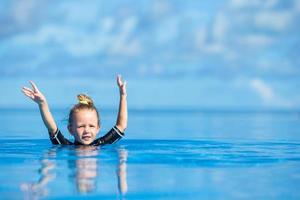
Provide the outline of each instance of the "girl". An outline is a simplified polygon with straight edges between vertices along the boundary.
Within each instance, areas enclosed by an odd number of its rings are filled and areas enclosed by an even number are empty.
[[[91,98],[83,94],[77,96],[79,102],[70,110],[68,122],[68,129],[70,134],[74,136],[74,143],[66,139],[62,134],[58,128],[52,115],[49,109],[45,96],[41,93],[37,87],[34,82],[30,81],[32,88],[24,87],[22,88],[22,92],[28,97],[38,104],[41,116],[45,125],[48,130],[50,138],[52,144],[64,144],[68,145],[72,144],[79,145],[97,145],[111,144],[117,141],[124,136],[124,132],[127,126],[127,120],[128,116],[127,112],[126,87],[126,82],[122,82],[120,74],[117,77],[117,82],[119,89],[120,93],[120,97],[119,110],[116,124],[105,136],[95,139],[101,127],[99,114]]]

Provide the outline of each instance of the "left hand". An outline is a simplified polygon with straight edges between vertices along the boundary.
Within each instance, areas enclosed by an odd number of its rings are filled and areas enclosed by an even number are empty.
[[[45,96],[41,93],[36,85],[33,81],[30,81],[30,83],[32,87],[33,88],[23,87],[22,86],[22,91],[25,95],[31,99],[39,105],[41,105],[46,102],[46,100]]]
[[[125,95],[126,96],[127,95],[126,90],[126,81],[123,82],[121,78],[121,75],[118,75],[117,78],[117,83],[119,88],[120,94],[121,95]]]

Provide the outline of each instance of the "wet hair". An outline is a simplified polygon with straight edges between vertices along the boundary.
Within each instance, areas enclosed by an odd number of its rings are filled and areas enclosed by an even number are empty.
[[[100,118],[99,113],[97,109],[94,105],[93,100],[88,96],[84,94],[79,94],[78,96],[77,94],[78,103],[74,105],[70,111],[68,121],[68,126],[71,126],[73,118],[74,113],[79,111],[82,110],[95,110],[97,115],[98,120],[98,124],[100,127]]]

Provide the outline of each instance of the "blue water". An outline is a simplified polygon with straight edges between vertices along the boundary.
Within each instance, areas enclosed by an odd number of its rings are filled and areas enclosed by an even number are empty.
[[[300,199],[300,193],[298,187],[300,183],[300,142],[299,113],[295,111],[258,112],[181,110],[146,110],[131,110],[129,117],[129,126],[125,138],[115,145],[99,147],[75,148],[71,146],[51,146],[37,110],[1,109],[0,114],[1,127],[0,132],[0,193],[2,199],[78,199],[87,197],[97,199],[226,199]],[[115,122],[115,110],[102,110],[103,133]],[[64,109],[52,110],[59,124],[64,130],[66,113]]]

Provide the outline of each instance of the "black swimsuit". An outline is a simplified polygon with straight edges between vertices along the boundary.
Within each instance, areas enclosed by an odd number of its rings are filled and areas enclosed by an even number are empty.
[[[124,137],[124,133],[119,130],[115,125],[109,132],[102,137],[99,138],[93,141],[90,145],[97,146],[102,145],[115,143],[123,137]],[[82,144],[76,141],[74,143],[65,138],[59,129],[58,128],[53,137],[52,138],[49,132],[49,134],[52,144],[73,145],[82,145]]]

